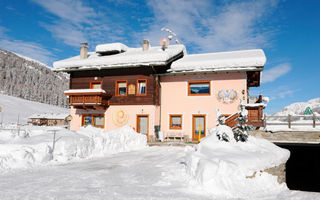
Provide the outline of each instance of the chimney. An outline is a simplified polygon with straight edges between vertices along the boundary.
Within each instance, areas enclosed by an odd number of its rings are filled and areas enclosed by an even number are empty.
[[[89,43],[81,43],[80,54],[80,59],[86,59],[87,58],[88,44]]]
[[[144,38],[142,45],[142,49],[143,51],[147,51],[149,49],[150,45],[149,40],[145,39]]]

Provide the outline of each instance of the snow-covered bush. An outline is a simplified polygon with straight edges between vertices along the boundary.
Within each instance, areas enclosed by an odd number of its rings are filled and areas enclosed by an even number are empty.
[[[235,140],[234,134],[232,130],[229,126],[224,125],[220,125],[214,128],[209,130],[211,136],[212,135],[216,135],[218,139],[218,140],[228,142],[234,142]]]

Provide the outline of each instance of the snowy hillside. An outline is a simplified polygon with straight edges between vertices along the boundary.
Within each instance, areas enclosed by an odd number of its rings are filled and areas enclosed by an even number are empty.
[[[2,119],[4,124],[5,123],[16,123],[18,119],[18,114],[19,116],[19,120],[21,124],[27,123],[28,117],[29,117],[33,114],[38,113],[69,113],[69,109],[51,105],[30,101],[15,97],[0,94],[0,108],[1,106],[2,110],[0,113],[0,123]]]
[[[4,50],[0,50],[0,93],[9,94],[7,95],[18,97],[29,100],[60,106],[67,107],[68,103],[66,96],[63,94],[64,90],[68,89],[69,80],[68,75],[61,73],[56,73],[51,70],[51,68],[42,63],[26,57]]]
[[[274,115],[279,116],[287,116],[288,114],[293,115],[303,115],[307,107],[310,107],[315,114],[319,114],[320,112],[320,98],[314,98],[316,99],[312,99],[307,102],[299,102],[291,104],[287,106],[281,110],[275,113]]]

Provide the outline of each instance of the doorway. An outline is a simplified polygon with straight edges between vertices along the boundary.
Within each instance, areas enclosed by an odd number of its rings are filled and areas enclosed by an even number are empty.
[[[149,118],[149,116],[147,115],[137,115],[137,129],[136,127],[137,132],[143,134],[147,136],[147,139],[149,135],[148,134]]]
[[[200,115],[196,114],[198,115],[192,115],[192,124],[193,128],[192,129],[192,140],[194,141],[198,141],[199,137],[199,130],[201,127],[201,133],[200,137],[202,138],[206,136],[206,126],[205,115]]]

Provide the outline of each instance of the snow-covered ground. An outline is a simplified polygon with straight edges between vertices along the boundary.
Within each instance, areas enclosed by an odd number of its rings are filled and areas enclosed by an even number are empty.
[[[287,153],[269,142],[250,138],[248,143],[243,143],[216,141],[212,134],[195,148],[187,147],[147,147],[145,136],[137,133],[129,127],[123,127],[117,130],[106,132],[100,129],[89,127],[84,128],[76,132],[60,129],[57,133],[55,146],[53,150],[53,129],[59,129],[55,127],[39,127],[25,126],[20,128],[26,131],[17,135],[10,131],[0,131],[0,199],[100,199],[242,199],[261,199],[266,200],[281,199],[320,199],[320,194],[314,193],[308,193],[288,190],[284,184],[280,185],[276,183],[276,178],[262,173],[256,174],[254,178],[245,185],[242,179],[237,179],[242,175],[251,175],[253,171],[277,165],[287,159]],[[218,196],[215,188],[210,191],[211,187],[220,187],[221,192]],[[195,178],[189,170],[197,171],[199,176]],[[197,159],[200,164],[195,164]],[[223,189],[232,190],[227,192]]]
[[[312,125],[292,125],[290,129],[288,126],[289,125],[268,125],[264,128],[261,130],[269,131],[269,132],[286,131],[307,131],[309,132],[320,131],[320,124],[318,121],[319,125],[314,128],[313,129]]]
[[[272,132],[283,131],[320,131],[320,98],[316,98],[310,100],[306,102],[297,102],[289,105],[272,115],[267,116],[267,126],[263,130]],[[317,127],[313,128],[313,115],[311,114],[307,115],[303,114],[308,107],[312,110],[315,117],[316,126]],[[291,128],[288,127],[288,115],[291,115]]]
[[[110,155],[105,157],[92,159],[81,162],[75,162],[68,164],[49,166],[42,168],[35,168],[27,170],[21,170],[0,175],[0,200],[25,199],[39,200],[48,199],[88,199],[92,200],[105,199],[151,199],[155,200],[168,199],[198,200],[215,199],[223,200],[228,198],[218,198],[200,189],[195,185],[189,185],[190,176],[189,178],[185,171],[185,151],[183,147],[151,147],[135,151]],[[258,199],[265,200],[303,200],[320,199],[320,194],[314,193],[285,190],[277,194],[268,194]]]
[[[30,101],[23,99],[6,95],[0,94],[0,108],[1,106],[2,110],[0,113],[0,122],[7,123],[17,123],[19,117],[19,123],[24,124],[26,124],[28,120],[29,119],[27,118],[36,113],[70,113],[69,109],[42,103]]]

